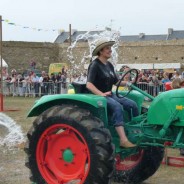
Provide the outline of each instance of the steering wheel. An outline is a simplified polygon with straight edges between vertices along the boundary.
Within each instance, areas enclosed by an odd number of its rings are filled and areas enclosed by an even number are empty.
[[[132,90],[131,85],[134,84],[136,84],[138,79],[138,70],[136,69],[131,69],[129,70],[123,74],[122,78],[120,79],[117,85],[116,92],[117,97],[119,98],[123,98],[127,96],[130,92]],[[124,79],[129,73],[129,81],[133,80],[133,82],[131,83],[132,82],[127,82],[127,87],[129,88],[127,93],[124,95],[123,96],[118,93],[120,92],[118,92],[121,82],[125,80]]]

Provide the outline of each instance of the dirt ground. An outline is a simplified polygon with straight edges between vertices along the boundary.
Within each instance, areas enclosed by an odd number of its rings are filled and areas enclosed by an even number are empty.
[[[24,166],[25,158],[25,154],[23,150],[21,149],[14,149],[13,151],[9,150],[4,151],[4,148],[0,147],[0,184],[32,184],[29,180],[29,170]],[[34,103],[35,99],[34,98],[14,97],[6,97],[4,100],[5,110],[16,109],[19,111],[6,111],[5,114],[6,114],[12,118],[17,122],[17,124],[21,125],[22,129],[25,134],[29,129],[34,119],[35,118],[26,118],[26,116],[28,112]],[[183,184],[184,182],[184,168],[168,167],[170,166],[161,165],[161,166],[158,170],[154,175],[144,182],[144,184],[172,184],[176,183],[179,184]],[[172,151],[174,150],[169,150],[170,154],[174,154],[178,156],[179,156],[179,152],[178,150]]]

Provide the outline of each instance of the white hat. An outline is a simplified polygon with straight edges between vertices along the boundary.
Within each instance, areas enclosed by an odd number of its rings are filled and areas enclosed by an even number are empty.
[[[101,39],[97,41],[96,46],[92,53],[92,56],[97,56],[98,52],[102,49],[107,46],[111,46],[115,44],[115,41],[109,41],[106,39]]]

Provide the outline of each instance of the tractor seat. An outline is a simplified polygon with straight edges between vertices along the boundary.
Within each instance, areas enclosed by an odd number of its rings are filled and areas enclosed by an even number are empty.
[[[86,87],[86,83],[82,82],[72,82],[72,84],[74,88],[76,94],[79,93],[90,93],[88,89]]]

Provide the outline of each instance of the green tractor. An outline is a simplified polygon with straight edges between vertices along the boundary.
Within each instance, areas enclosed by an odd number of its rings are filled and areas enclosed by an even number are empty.
[[[122,109],[126,122],[125,129],[129,140],[138,146],[130,149],[124,149],[119,147],[119,138],[112,124],[112,115],[107,108],[106,98],[104,97],[86,93],[85,89],[85,85],[73,85],[77,94],[64,94],[45,96],[37,101],[27,116],[30,117],[37,116],[32,127],[27,134],[28,139],[25,148],[27,155],[26,166],[30,169],[31,173],[30,180],[36,184],[67,184],[71,183],[80,184],[108,184],[112,182],[131,184],[138,184],[145,180],[154,174],[159,167],[163,159],[165,143],[170,142],[169,147],[174,148],[184,148],[184,89],[179,89],[161,93],[155,98],[135,86],[137,85],[129,83],[129,91],[118,91],[119,85],[117,87],[116,94],[120,97],[126,96],[136,102],[139,108],[140,116],[130,118],[127,113]],[[125,73],[121,80],[129,73],[134,76],[136,80],[138,75],[137,70],[133,69]],[[149,108],[144,107],[144,100],[146,96],[152,101]]]

